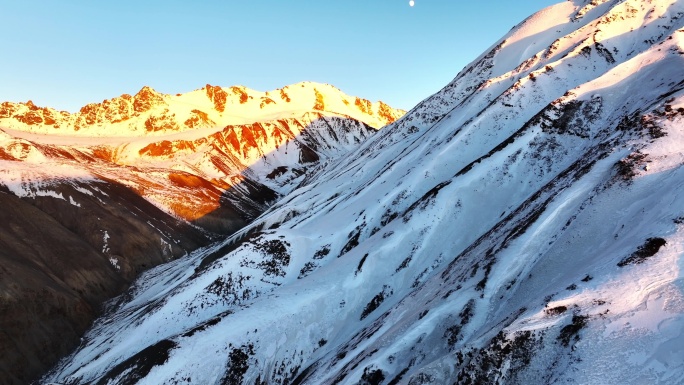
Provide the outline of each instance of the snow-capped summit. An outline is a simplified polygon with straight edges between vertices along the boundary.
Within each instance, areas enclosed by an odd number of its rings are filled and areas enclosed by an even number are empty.
[[[684,282],[682,278],[684,226],[684,0],[575,0],[559,3],[528,18],[457,75],[454,81],[346,156],[330,160],[301,180],[295,189],[228,240],[146,273],[90,331],[77,351],[65,358],[43,379],[43,383],[96,384],[585,384],[628,383],[675,384],[684,383]]]
[[[194,130],[201,128],[221,128],[227,126],[301,117],[304,113],[316,111],[330,116],[347,117],[361,121],[376,129],[380,128],[402,116],[404,112],[390,107],[382,102],[373,102],[357,97],[350,97],[331,85],[308,82],[302,82],[272,91],[260,92],[242,86],[224,87],[208,85],[200,89],[184,94],[169,95],[160,93],[145,85],[135,96],[127,94],[98,103],[91,103],[81,108],[79,112],[71,114],[67,112],[36,106],[30,101],[23,103],[3,102],[0,106],[0,126],[33,133],[102,137],[158,136]]]

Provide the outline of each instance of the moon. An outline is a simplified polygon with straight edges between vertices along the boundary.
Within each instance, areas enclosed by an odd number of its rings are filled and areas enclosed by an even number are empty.
[[[415,1],[414,0],[410,0],[409,3],[409,4],[412,8],[415,4]]]

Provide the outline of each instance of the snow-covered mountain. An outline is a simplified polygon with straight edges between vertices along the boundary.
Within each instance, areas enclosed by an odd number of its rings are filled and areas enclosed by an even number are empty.
[[[559,3],[528,18],[457,75],[451,83],[348,155],[326,164],[248,226],[224,242],[148,271],[91,329],[76,352],[67,357],[42,380],[47,384],[538,384],[679,384],[684,383],[684,129],[684,0],[575,0]]]
[[[23,103],[4,102],[0,104],[0,120],[4,127],[39,133],[77,135],[83,137],[101,137],[162,136],[172,132],[182,132],[195,131],[200,128],[215,128],[230,125],[250,124],[288,118],[298,118],[312,111],[326,112],[331,115],[349,117],[364,122],[372,127],[379,128],[398,119],[404,112],[392,108],[382,102],[373,102],[357,97],[348,96],[334,86],[309,82],[302,82],[264,93],[240,86],[226,88],[209,85],[189,93],[172,95],[162,94],[145,85],[134,97],[127,94],[98,103],[88,104],[75,114],[35,105],[30,101]]]
[[[401,116],[405,111],[393,109],[385,104],[348,96],[330,85],[306,82],[263,93],[240,87],[223,88],[209,85],[199,90],[176,96],[160,94],[146,86],[135,96],[126,95],[96,104],[89,104],[74,114],[37,107],[31,102],[17,104],[5,102],[0,109],[0,161],[8,162],[0,174],[0,181],[19,197],[41,195],[32,183],[42,184],[46,181],[101,178],[116,180],[173,216],[193,222],[206,230],[219,233],[230,233],[244,226],[280,195],[288,192],[304,179],[311,170],[350,151],[381,127]]]
[[[332,86],[307,82],[264,93],[237,87],[225,88],[210,86],[182,95],[162,95],[147,87],[134,96],[126,95],[97,104],[90,104],[74,114],[36,107],[33,103],[3,103],[0,107],[0,199],[3,209],[0,215],[0,306],[0,376],[2,384],[25,383],[34,379],[73,349],[105,301],[121,293],[143,270],[188,254],[245,226],[319,167],[351,151],[382,126],[405,113],[381,103],[348,96]]]

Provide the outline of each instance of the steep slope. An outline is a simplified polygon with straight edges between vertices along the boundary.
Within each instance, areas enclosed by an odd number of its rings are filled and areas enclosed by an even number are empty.
[[[239,88],[224,89],[210,86],[183,96],[161,95],[146,87],[134,97],[125,96],[85,107],[76,115],[27,104],[2,103],[0,117],[0,202],[4,206],[0,228],[0,372],[3,384],[28,384],[78,345],[79,339],[95,317],[101,314],[101,303],[121,293],[142,271],[185,255],[244,227],[319,166],[357,147],[383,123],[403,113],[385,105],[347,96],[330,86],[304,82],[275,92],[284,99],[260,107],[251,100],[271,95]],[[244,93],[246,102],[226,96],[231,89]],[[200,118],[179,123],[186,113]],[[155,122],[163,122],[169,126],[157,127]]]
[[[684,232],[684,0],[573,0],[547,8],[518,25],[494,47],[463,70],[449,85],[363,144],[356,152],[324,167],[244,229],[224,243],[146,273],[116,308],[97,322],[78,351],[63,360],[43,381],[73,384],[243,384],[423,384],[638,383],[671,384],[684,382],[682,355],[684,320],[684,282],[681,275]]]

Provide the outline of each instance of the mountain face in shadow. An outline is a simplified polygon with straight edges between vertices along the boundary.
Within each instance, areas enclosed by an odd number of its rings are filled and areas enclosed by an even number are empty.
[[[348,97],[337,90],[329,94],[319,90],[332,87],[306,83],[291,95],[288,106],[250,123],[215,126],[215,121],[235,119],[227,114],[249,115],[250,102],[244,102],[247,112],[227,101],[220,102],[223,89],[208,86],[191,94],[202,94],[212,106],[206,122],[173,129],[146,130],[150,119],[175,119],[185,111],[188,96],[166,97],[146,88],[133,98],[124,97],[95,106],[91,105],[76,114],[64,114],[56,123],[46,118],[55,112],[28,104],[4,103],[6,117],[0,120],[0,201],[5,208],[0,215],[0,309],[0,376],[6,384],[27,384],[79,345],[84,332],[102,311],[102,304],[123,292],[136,278],[154,266],[179,260],[243,228],[325,163],[343,155],[377,132],[375,128],[344,113],[364,115],[371,125],[389,117],[377,117],[369,101],[367,112],[317,110],[294,97],[299,93],[313,92],[320,103]],[[125,296],[107,304],[106,309],[129,298]],[[126,115],[116,115],[113,111],[128,111]],[[390,115],[400,112],[385,107]],[[197,95],[189,100],[200,103]],[[163,111],[165,118],[153,114]]]
[[[611,0],[575,0],[560,3],[528,18],[457,75],[454,81],[344,157],[328,162],[244,229],[189,258],[151,270],[86,335],[84,344],[45,376],[43,383],[96,384],[158,383],[171,384],[417,384],[680,383],[684,375],[681,352],[684,319],[681,246],[684,235],[684,134],[684,1]]]
[[[53,186],[55,193],[67,197],[66,200],[43,196],[22,199],[6,190],[0,193],[2,229],[0,233],[0,253],[2,290],[0,320],[2,327],[0,371],[6,383],[22,383],[44,370],[75,347],[83,333],[100,311],[103,302],[121,293],[138,274],[151,267],[180,257],[208,243],[208,237],[189,224],[171,217],[125,187],[113,181],[100,180],[87,183],[63,181]]]

